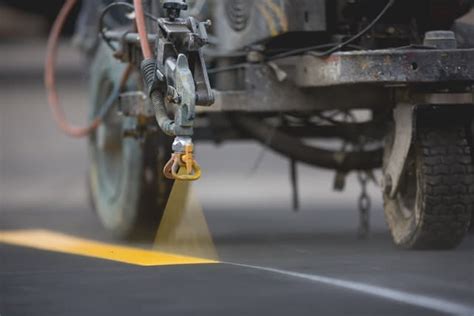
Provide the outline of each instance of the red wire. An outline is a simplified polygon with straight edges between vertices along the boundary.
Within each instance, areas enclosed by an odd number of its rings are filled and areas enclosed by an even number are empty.
[[[149,41],[148,40],[148,34],[146,28],[145,18],[143,9],[142,0],[134,0],[135,13],[136,17],[136,22],[138,33],[139,33],[141,49],[143,54],[144,59],[149,59],[153,58],[153,56]]]
[[[101,118],[95,118],[87,127],[76,127],[69,123],[63,110],[60,105],[59,99],[56,87],[56,80],[55,75],[58,50],[58,44],[61,33],[65,23],[69,15],[76,4],[78,0],[67,0],[61,9],[54,23],[48,39],[46,60],[45,65],[45,75],[44,79],[50,108],[54,119],[61,130],[69,136],[77,138],[86,137],[96,129],[101,123]]]
[[[69,136],[76,138],[81,138],[86,137],[98,128],[102,122],[102,117],[96,117],[87,127],[80,127],[74,126],[68,121],[63,109],[60,105],[56,84],[56,64],[57,60],[59,39],[65,23],[72,10],[77,3],[77,0],[67,0],[61,9],[53,25],[48,39],[47,50],[45,65],[45,73],[44,80],[51,112],[55,121],[60,129]],[[145,58],[151,58],[153,57],[147,35],[143,10],[141,1],[135,1],[137,18],[137,27],[139,31],[142,50]],[[123,87],[126,83],[133,67],[129,64],[122,77],[120,84]]]

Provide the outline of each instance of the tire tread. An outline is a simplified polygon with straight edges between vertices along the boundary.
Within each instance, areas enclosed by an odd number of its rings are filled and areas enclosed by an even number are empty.
[[[420,155],[422,179],[421,183],[422,197],[421,196],[422,212],[420,222],[417,231],[411,240],[409,248],[422,249],[450,249],[456,247],[463,239],[469,227],[473,210],[474,200],[472,192],[474,192],[474,174],[472,166],[471,150],[466,137],[466,131],[463,126],[438,128],[432,127],[425,128],[421,127],[418,131],[417,143]]]

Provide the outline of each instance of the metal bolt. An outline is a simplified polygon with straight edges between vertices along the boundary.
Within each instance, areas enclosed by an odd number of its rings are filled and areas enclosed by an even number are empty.
[[[264,55],[259,51],[250,51],[247,55],[247,61],[251,63],[258,63],[263,61],[264,59]]]
[[[208,28],[212,26],[212,21],[209,19],[207,20],[203,22],[202,22],[204,26],[205,24],[206,28]]]
[[[396,31],[395,27],[391,26],[392,27],[388,27],[386,30],[387,33],[391,35],[395,34],[396,32]]]

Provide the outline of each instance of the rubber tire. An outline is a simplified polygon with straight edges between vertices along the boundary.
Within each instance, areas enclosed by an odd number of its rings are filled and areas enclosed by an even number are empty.
[[[171,153],[171,139],[160,133],[148,134],[143,143],[136,139],[122,136],[123,129],[134,125],[135,118],[119,118],[112,109],[112,114],[108,116],[105,122],[96,133],[90,136],[89,143],[89,171],[88,182],[93,206],[103,226],[116,238],[130,240],[151,240],[155,235],[163,214],[173,183],[163,177],[162,170]],[[113,58],[110,51],[105,45],[101,45],[97,51],[92,65],[90,82],[91,106],[90,113],[91,117],[95,115],[107,96],[110,84],[118,82],[125,67]],[[105,185],[109,180],[104,159],[107,163],[107,152],[101,149],[98,143],[98,133],[104,132],[114,140],[121,143],[120,158],[115,169],[118,173],[118,180],[114,184],[112,192]],[[113,120],[120,120],[118,124],[108,124]],[[134,89],[133,84],[128,89]]]
[[[409,217],[402,213],[400,198],[392,199],[384,193],[384,201],[385,217],[396,245],[405,249],[430,249],[434,250],[453,249],[461,243],[470,225],[474,202],[474,170],[470,148],[467,139],[467,129],[464,123],[447,119],[443,121],[451,123],[440,123],[438,117],[428,116],[418,123],[416,140],[410,154],[416,168],[416,196],[414,206]]]

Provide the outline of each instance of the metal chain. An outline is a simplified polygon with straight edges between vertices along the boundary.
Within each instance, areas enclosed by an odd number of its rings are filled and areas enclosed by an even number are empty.
[[[358,231],[359,238],[367,238],[370,230],[370,211],[372,202],[368,193],[367,188],[370,177],[367,172],[362,172],[362,171],[358,173],[358,179],[361,186],[361,193],[358,202],[360,220],[359,225],[359,233]]]
[[[368,238],[370,230],[370,211],[372,203],[369,195],[367,190],[368,184],[371,179],[371,171],[358,171],[358,180],[360,184],[361,188],[361,193],[359,197],[358,203],[359,211],[359,229],[358,234],[359,238],[364,239]],[[367,144],[367,138],[362,136],[359,139],[359,149],[362,153]]]

